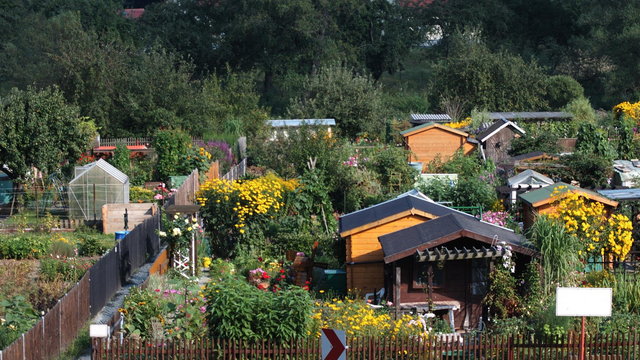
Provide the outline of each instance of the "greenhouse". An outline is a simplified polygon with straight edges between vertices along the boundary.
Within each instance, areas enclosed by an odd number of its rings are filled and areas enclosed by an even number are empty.
[[[69,216],[73,218],[82,218],[86,220],[98,220],[102,218],[101,212],[102,206],[106,204],[123,203],[129,203],[129,180],[128,176],[102,159],[95,162],[75,168],[75,178],[70,181],[68,189],[69,205]]]

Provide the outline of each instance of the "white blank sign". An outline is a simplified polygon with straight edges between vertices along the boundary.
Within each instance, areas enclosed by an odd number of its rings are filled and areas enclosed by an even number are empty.
[[[556,290],[556,316],[587,316],[606,317],[611,316],[612,306],[612,288],[580,288],[558,287]]]

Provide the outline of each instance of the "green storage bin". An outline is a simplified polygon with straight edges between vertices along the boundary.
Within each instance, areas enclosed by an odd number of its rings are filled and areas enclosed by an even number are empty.
[[[346,271],[339,269],[325,269],[322,273],[320,278],[317,282],[317,290],[330,291],[338,295],[346,295],[347,290],[346,287]]]

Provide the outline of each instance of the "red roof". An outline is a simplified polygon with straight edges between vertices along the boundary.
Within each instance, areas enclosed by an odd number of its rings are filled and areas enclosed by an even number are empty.
[[[113,151],[117,148],[114,146],[101,146],[94,148],[94,151],[98,152],[103,151]],[[127,145],[127,148],[132,151],[146,150],[148,148],[144,145]]]
[[[141,17],[144,13],[144,8],[136,8],[132,9],[125,9],[122,11],[122,15],[127,18],[132,19],[137,19]]]

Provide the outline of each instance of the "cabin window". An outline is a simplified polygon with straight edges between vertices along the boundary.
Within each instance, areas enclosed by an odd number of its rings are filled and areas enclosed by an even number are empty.
[[[432,266],[433,276],[433,287],[436,288],[444,286],[445,272],[445,263],[427,262],[419,262],[414,259],[413,265],[412,287],[415,289],[424,289],[428,288],[429,283],[428,274],[429,264],[433,265]]]
[[[487,291],[488,281],[489,263],[488,259],[472,259],[471,262],[471,295],[485,295]]]

